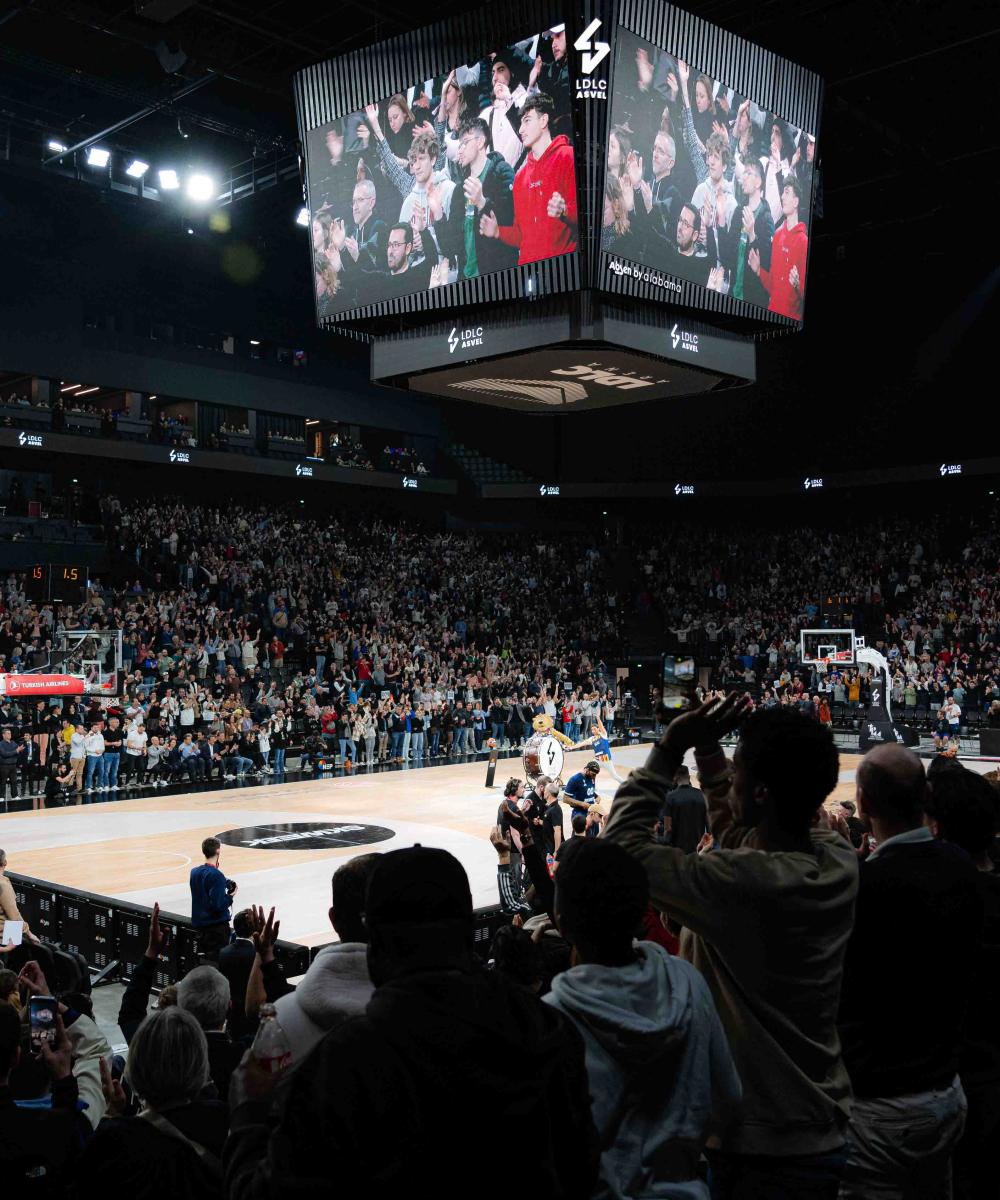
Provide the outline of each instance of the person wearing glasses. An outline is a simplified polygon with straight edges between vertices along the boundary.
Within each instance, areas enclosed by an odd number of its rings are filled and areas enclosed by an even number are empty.
[[[477,116],[463,121],[458,130],[458,165],[462,175],[463,196],[454,195],[444,237],[443,249],[457,269],[458,279],[484,275],[516,265],[517,252],[498,239],[487,237],[480,232],[480,214],[494,212],[500,225],[511,225],[514,218],[513,188],[514,171],[500,152],[490,149],[486,122]]]
[[[702,224],[700,211],[691,204],[685,204],[680,208],[676,228],[676,256],[671,270],[681,277],[703,286],[708,286],[710,281],[710,272],[715,260],[710,261],[700,240]]]

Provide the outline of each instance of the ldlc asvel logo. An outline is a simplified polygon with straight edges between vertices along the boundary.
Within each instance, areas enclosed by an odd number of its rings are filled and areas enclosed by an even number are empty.
[[[577,79],[575,85],[576,99],[594,99],[607,100],[607,78],[591,79],[598,66],[610,55],[610,44],[593,38],[601,26],[601,19],[595,18],[574,42],[574,48],[581,54],[580,67],[583,76]]]

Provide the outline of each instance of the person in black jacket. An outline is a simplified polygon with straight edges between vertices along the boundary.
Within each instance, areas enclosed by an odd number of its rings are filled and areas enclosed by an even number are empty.
[[[135,1095],[141,1098],[145,1106],[141,1116],[126,1115],[127,1101],[121,1086],[106,1082],[105,1094],[109,1101],[108,1115],[103,1119],[86,1147],[77,1173],[79,1198],[97,1196],[104,1186],[99,1182],[113,1178],[128,1196],[143,1200],[183,1197],[187,1200],[217,1200],[221,1185],[220,1161],[227,1128],[227,1108],[220,1100],[208,1098],[209,1060],[206,1038],[194,1017],[176,1006],[154,1010],[146,1017],[132,1039],[125,1077]]]
[[[922,763],[913,752],[895,744],[871,749],[856,771],[858,814],[869,822],[877,847],[861,865],[854,929],[846,953],[839,1022],[844,1061],[855,1092],[848,1135],[848,1158],[839,1195],[847,1200],[860,1200],[876,1195],[951,1196],[951,1155],[962,1133],[967,1104],[958,1074],[963,1030],[981,954],[982,908],[974,864],[962,848],[934,839],[922,817],[929,790]]]
[[[205,1035],[207,1046],[210,1078],[223,1102],[228,1099],[230,1079],[246,1048],[245,1044],[233,1040],[227,1030],[227,1023],[232,1007],[244,1005],[246,996],[232,998],[228,980],[213,963],[195,967],[177,983],[177,1004],[194,1016]]]
[[[1000,988],[1000,876],[990,856],[1000,822],[1000,793],[994,785],[953,759],[939,758],[932,763],[928,775],[931,792],[925,808],[932,835],[960,847],[970,855],[977,869],[976,879],[984,911],[983,941],[978,962],[979,969],[971,995],[958,1072],[969,1105],[965,1127],[954,1154],[954,1183],[956,1200],[989,1200],[996,1192],[994,1150],[1000,1130],[1000,1038],[995,1011]],[[940,763],[943,769],[932,770]]]
[[[681,766],[674,775],[674,787],[667,795],[660,813],[664,842],[690,854],[696,851],[703,836],[708,830],[707,807],[704,793],[691,785],[688,767]]]
[[[494,211],[501,226],[513,224],[513,170],[500,153],[489,150],[489,132],[485,121],[477,117],[463,120],[459,128],[459,163],[462,170],[462,197],[457,194],[453,197],[443,238],[442,251],[457,268],[459,279],[482,276],[517,264],[517,251],[498,239],[482,236],[479,226],[481,213]]]
[[[10,1076],[21,1059],[22,1025],[17,1012],[11,1005],[4,1003],[0,1005],[0,1168],[5,1194],[14,1197],[62,1197],[74,1175],[83,1145],[91,1128],[82,1112],[77,1112],[78,1084],[71,1068],[72,1061],[69,1039],[60,1021],[58,1025],[59,1038],[50,1049],[45,1042],[42,1054],[50,1078],[51,1107],[22,1108],[16,1105],[10,1085]]]
[[[563,1017],[498,974],[478,967],[473,950],[472,902],[465,870],[444,850],[414,847],[381,855],[372,872],[365,903],[369,972],[376,990],[363,1015],[339,1023],[294,1071],[270,1115],[261,1080],[242,1066],[233,1077],[231,1134],[225,1150],[226,1193],[249,1200],[331,1193],[396,1199],[413,1179],[432,1180],[437,1200],[468,1196],[471,1179],[481,1200],[506,1200],[511,1184],[504,1172],[482,1171],[480,1130],[509,1130],[516,1140],[519,1175],[530,1193],[555,1199],[588,1196],[597,1180],[598,1144],[592,1124],[581,1037]]]
[[[235,914],[233,918],[234,941],[220,950],[218,961],[219,970],[227,978],[230,989],[231,1003],[227,1028],[234,1041],[253,1035],[257,1027],[257,1022],[246,1017],[245,1004],[247,985],[256,953],[252,938],[253,926],[252,914],[248,908]]]

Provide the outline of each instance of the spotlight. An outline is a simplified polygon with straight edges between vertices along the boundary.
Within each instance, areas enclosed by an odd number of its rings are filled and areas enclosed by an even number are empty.
[[[163,190],[177,190],[180,186],[180,182],[176,171],[172,169],[163,169],[158,172],[159,187]]]
[[[193,235],[194,233],[194,229],[188,226],[187,230],[187,234],[189,235]]]
[[[296,218],[296,222],[299,226],[308,227],[310,224],[310,216],[308,208],[301,207]]]
[[[186,191],[189,199],[199,202],[207,202],[213,198],[216,190],[214,181],[209,176],[202,174],[193,174],[188,178]]]
[[[134,159],[126,169],[126,175],[135,179],[142,179],[149,169],[149,164],[139,159]]]
[[[58,140],[53,139],[48,141],[47,145],[49,150],[55,153],[63,153],[66,151],[67,147]]]
[[[181,117],[178,115],[177,124],[177,131],[182,139],[188,139],[190,135],[188,131],[183,125]]]
[[[94,167],[103,168],[107,166],[110,158],[110,151],[106,149],[93,146],[88,149],[87,156],[87,164]]]

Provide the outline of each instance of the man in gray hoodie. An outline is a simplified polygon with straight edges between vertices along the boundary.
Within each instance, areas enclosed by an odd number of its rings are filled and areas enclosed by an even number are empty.
[[[560,855],[556,878],[555,910],[560,932],[572,944],[576,965],[556,977],[545,1001],[563,1012],[577,1027],[584,1040],[593,1118],[601,1140],[600,1178],[594,1198],[631,1197],[707,1200],[710,1191],[697,1174],[699,1156],[710,1132],[735,1111],[741,1097],[741,1086],[709,987],[697,969],[652,942],[634,940],[649,902],[649,887],[644,867],[621,847],[601,839],[571,839]]]
[[[327,1032],[344,1019],[363,1014],[373,992],[367,964],[367,934],[363,917],[368,880],[380,855],[372,853],[353,858],[338,869],[332,877],[332,901],[328,917],[340,940],[319,952],[296,989],[275,1002],[277,1017],[291,1045],[293,1067],[306,1057]]]

